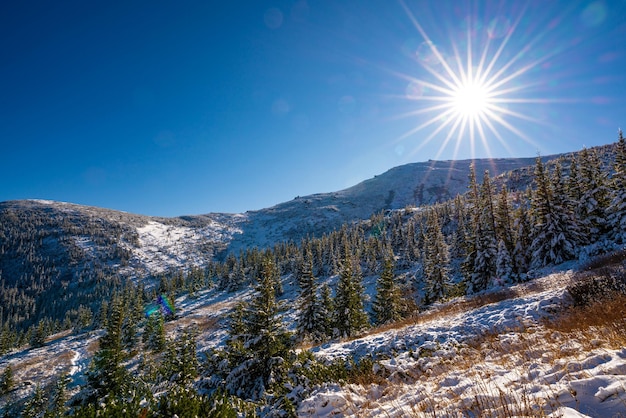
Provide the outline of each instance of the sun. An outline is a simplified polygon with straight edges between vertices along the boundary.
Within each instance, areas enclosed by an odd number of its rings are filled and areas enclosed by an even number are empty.
[[[450,103],[458,117],[465,118],[479,119],[485,116],[487,111],[490,107],[490,99],[488,86],[482,83],[478,80],[469,80],[456,87],[450,96]]]
[[[553,99],[528,97],[528,91],[536,83],[526,77],[531,71],[542,67],[557,51],[527,59],[533,47],[541,41],[544,34],[540,33],[517,50],[506,50],[524,14],[524,10],[512,21],[505,19],[495,19],[484,29],[484,36],[479,40],[476,34],[480,25],[469,18],[465,35],[458,38],[450,37],[450,47],[444,48],[434,43],[410,9],[400,0],[401,5],[424,41],[415,49],[414,58],[418,66],[413,74],[396,74],[409,82],[404,97],[415,103],[415,108],[400,117],[416,117],[421,121],[417,126],[399,137],[396,142],[402,141],[427,128],[430,134],[420,138],[420,143],[413,150],[414,154],[435,138],[442,141],[436,159],[451,142],[456,142],[455,153],[461,143],[468,143],[473,157],[477,143],[490,155],[490,141],[496,140],[512,154],[509,145],[514,136],[536,147],[535,142],[516,127],[516,120],[540,124],[544,123],[520,111],[520,104],[542,104],[560,101]]]

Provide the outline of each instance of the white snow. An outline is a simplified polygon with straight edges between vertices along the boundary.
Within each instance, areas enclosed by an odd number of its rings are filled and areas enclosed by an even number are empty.
[[[300,416],[356,416],[360,417],[443,416],[466,416],[479,409],[484,416],[509,416],[504,412],[511,411],[512,416],[547,415],[553,417],[597,417],[626,415],[626,349],[600,348],[586,350],[581,343],[543,326],[542,318],[550,315],[565,298],[564,285],[571,275],[557,273],[514,289],[520,296],[463,312],[439,317],[420,323],[371,335],[351,341],[326,344],[314,350],[316,357],[323,359],[351,356],[358,359],[370,355],[385,358],[380,364],[387,377],[384,383],[365,385],[325,386],[316,390],[301,403],[299,411]]]
[[[150,221],[144,226],[137,228],[139,239],[140,248],[131,248],[134,256],[131,260],[131,265],[135,266],[140,265],[147,269],[150,273],[159,273],[171,269],[205,265],[212,255],[202,251],[202,243],[219,243],[228,242],[234,234],[241,233],[241,229],[233,225],[223,224],[212,220],[208,225],[201,228],[194,228],[183,226],[170,225],[155,221]]]

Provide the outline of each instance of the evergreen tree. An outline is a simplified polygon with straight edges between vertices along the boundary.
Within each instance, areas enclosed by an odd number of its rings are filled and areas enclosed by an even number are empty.
[[[332,337],[333,333],[333,314],[335,310],[334,305],[334,301],[332,297],[332,292],[330,286],[326,283],[321,287],[320,294],[320,315],[325,333],[325,337]]]
[[[15,384],[12,368],[10,364],[7,365],[2,374],[0,382],[0,395],[6,394],[12,390]]]
[[[47,336],[46,326],[44,321],[40,320],[37,325],[34,329],[31,336],[30,343],[31,347],[38,348],[36,347],[41,347],[45,345],[45,339]]]
[[[460,237],[462,237],[465,244],[465,258],[462,264],[461,269],[467,284],[472,282],[477,255],[478,243],[477,243],[480,232],[480,206],[479,191],[476,178],[475,167],[473,163],[470,166],[469,183],[467,197],[467,202],[470,208],[470,215],[468,221],[465,225],[464,230],[459,231]]]
[[[474,209],[477,213],[477,221],[475,241],[475,252],[474,265],[467,286],[467,292],[470,294],[484,290],[488,287],[491,280],[495,277],[496,271],[497,245],[495,227],[495,220],[493,204],[493,192],[488,170],[485,173],[479,196],[478,206]]]
[[[531,247],[533,268],[540,268],[552,263],[557,264],[575,257],[576,244],[580,239],[579,229],[572,214],[568,211],[558,193],[554,192],[553,184],[550,180],[541,159],[537,156],[535,170],[535,178],[536,188],[532,202],[533,216],[535,225]],[[556,173],[557,183],[561,181],[560,169],[557,165]]]
[[[42,416],[46,410],[47,404],[47,400],[44,393],[43,389],[38,385],[37,385],[33,394],[26,402],[24,405],[24,408],[22,412],[22,417],[27,418],[36,418]]]
[[[357,265],[352,260],[348,253],[344,260],[339,280],[337,285],[335,299],[334,298],[335,312],[334,317],[335,327],[338,331],[340,336],[347,337],[352,337],[364,329],[368,326],[368,320],[366,312],[364,311],[362,279]]]
[[[392,253],[385,258],[383,270],[377,282],[377,290],[375,299],[373,303],[373,310],[376,324],[383,324],[396,321],[402,318],[402,303],[400,289],[395,279],[394,272],[394,261]]]
[[[165,348],[166,342],[163,317],[158,311],[148,316],[144,330],[142,340],[146,347],[155,352],[161,352]]]
[[[316,280],[313,274],[313,263],[311,250],[307,249],[305,253],[305,257],[302,263],[300,274],[300,282],[301,290],[297,308],[298,312],[297,323],[297,331],[298,337],[302,340],[309,337],[312,341],[319,342],[324,338],[325,330],[322,315],[321,305],[318,298]]]
[[[425,236],[425,241],[424,272],[426,284],[426,302],[429,303],[445,298],[447,296],[451,286],[451,282],[449,274],[449,251],[444,239],[438,219],[438,217],[434,210],[430,210],[428,215],[427,222],[427,228]]]
[[[92,389],[91,400],[102,399],[107,395],[117,396],[122,395],[128,388],[131,383],[129,374],[123,364],[125,357],[122,340],[124,319],[124,308],[120,296],[114,296],[112,300],[110,311],[110,316],[107,321],[107,326],[104,334],[99,340],[100,345],[98,350],[94,355],[90,369],[87,373],[88,385]]]
[[[532,229],[530,218],[526,204],[520,204],[515,213],[514,221],[515,235],[515,244],[513,253],[514,263],[517,268],[517,272],[521,281],[525,277],[531,262],[531,254],[530,250],[532,242],[532,237],[533,227]],[[531,200],[530,189],[527,190],[528,196],[525,200],[529,203]]]
[[[626,140],[623,135],[622,131],[620,128],[616,146],[614,168],[614,173],[612,179],[612,190],[613,190],[611,203],[607,211],[609,215],[609,224],[611,227],[610,237],[620,243],[626,243]]]
[[[500,285],[516,283],[517,277],[514,271],[512,258],[510,254],[504,241],[500,240],[498,245],[498,249],[496,265],[496,276],[498,281]]]
[[[195,331],[191,329],[186,329],[175,342],[171,343],[167,346],[166,360],[166,367],[168,380],[173,381],[182,387],[186,387],[190,383],[198,376],[198,365],[196,347]]]
[[[230,371],[226,377],[225,382],[226,387],[229,392],[244,399],[256,400],[270,393],[280,392],[282,380],[286,371],[286,361],[292,348],[291,336],[284,328],[280,314],[281,305],[276,298],[275,286],[279,278],[274,261],[271,257],[266,256],[263,265],[263,270],[256,289],[256,295],[243,313],[242,323],[231,329],[240,328],[241,334],[231,336],[231,340],[237,344],[238,350],[233,357],[229,355]]]
[[[65,415],[67,410],[66,403],[68,399],[67,389],[70,379],[66,373],[62,373],[57,379],[54,388],[53,396],[50,402],[50,408],[43,417],[48,418],[59,418]]]
[[[581,172],[582,190],[583,193],[579,205],[580,220],[582,221],[585,228],[585,232],[589,243],[597,241],[599,237],[608,231],[609,225],[607,217],[607,210],[611,202],[609,189],[607,175],[602,169],[600,160],[595,150],[591,150],[583,149],[580,154],[579,168]]]

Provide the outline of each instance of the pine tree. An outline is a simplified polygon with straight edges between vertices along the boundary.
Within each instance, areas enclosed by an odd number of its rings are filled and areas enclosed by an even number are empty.
[[[346,253],[346,257],[343,262],[339,280],[337,285],[335,298],[334,300],[335,310],[334,317],[335,327],[338,331],[340,336],[349,337],[353,336],[364,329],[368,326],[368,320],[366,312],[364,311],[362,279],[358,267],[355,262],[351,259],[350,255]]]
[[[626,243],[626,140],[623,135],[621,128],[618,135],[618,141],[615,147],[615,152],[614,173],[612,179],[612,198],[611,203],[607,211],[609,215],[609,224],[611,227],[610,237],[619,243]]]
[[[402,318],[402,301],[399,287],[395,280],[394,271],[394,263],[393,254],[391,253],[385,258],[383,270],[377,282],[377,290],[375,299],[373,303],[373,310],[376,324],[383,324],[393,322]]]
[[[318,342],[324,338],[325,330],[322,316],[321,305],[318,298],[317,291],[316,279],[313,275],[313,263],[311,250],[307,249],[305,253],[305,257],[302,263],[299,280],[301,288],[297,309],[298,310],[297,325],[297,332],[298,336],[301,340],[309,338],[313,341]]]
[[[451,286],[451,280],[449,274],[449,250],[444,238],[438,219],[438,217],[434,210],[430,210],[428,214],[424,247],[425,254],[424,259],[424,272],[426,284],[426,302],[429,303],[445,298],[448,294]]]

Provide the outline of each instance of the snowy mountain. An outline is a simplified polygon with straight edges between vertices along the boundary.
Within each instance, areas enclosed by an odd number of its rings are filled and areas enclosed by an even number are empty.
[[[594,149],[544,163],[529,159],[474,161],[476,179],[486,170],[498,177],[474,181],[467,195],[450,200],[468,189],[470,161],[407,164],[340,192],[305,196],[264,210],[235,214],[212,214],[174,218],[156,218],[51,201],[0,202],[0,412],[36,416],[70,410],[77,416],[233,416],[251,413],[261,416],[543,416],[552,417],[617,416],[626,411],[625,383],[626,229],[626,141],[620,136],[619,146]]]
[[[150,217],[111,210],[53,201],[33,200],[0,202],[0,217],[3,233],[0,237],[0,269],[6,282],[11,284],[29,271],[21,271],[25,258],[56,261],[54,275],[64,280],[101,271],[105,274],[115,273],[130,277],[145,277],[169,270],[204,265],[215,257],[253,247],[263,248],[279,242],[291,240],[298,242],[306,236],[318,237],[344,225],[364,220],[381,211],[445,201],[467,191],[470,160],[458,161],[433,161],[403,165],[344,190],[305,196],[265,209],[238,214],[211,213],[202,215],[167,218]],[[489,169],[491,176],[518,172],[522,167],[532,166],[534,159],[474,159],[477,174]],[[531,181],[526,173],[517,186],[523,188]]]

